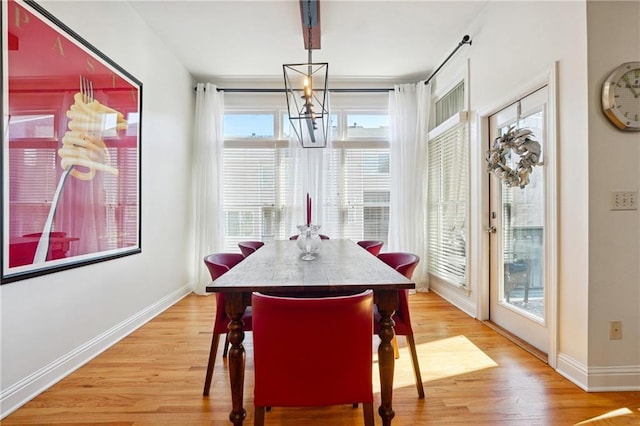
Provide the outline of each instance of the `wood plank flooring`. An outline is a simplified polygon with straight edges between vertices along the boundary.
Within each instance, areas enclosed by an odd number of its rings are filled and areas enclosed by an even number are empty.
[[[467,316],[433,293],[411,295],[410,303],[426,396],[423,400],[417,398],[410,358],[403,337],[399,337],[400,357],[396,363],[393,403],[396,414],[393,424],[399,426],[432,425],[640,425],[640,392],[586,393],[539,360],[480,322]],[[138,330],[1,421],[2,425],[54,424],[167,425],[229,425],[230,401],[227,362],[218,353],[210,397],[202,397],[202,390],[208,356],[215,305],[214,297],[190,295]],[[266,415],[266,425],[362,425],[362,411],[347,405],[314,409],[295,409],[275,408]],[[251,332],[246,334],[245,345],[247,352],[247,369],[245,377],[245,406],[247,413],[246,425],[253,424],[253,373]],[[379,386],[376,379],[374,401],[376,411],[380,403]],[[376,413],[376,426],[382,423]]]

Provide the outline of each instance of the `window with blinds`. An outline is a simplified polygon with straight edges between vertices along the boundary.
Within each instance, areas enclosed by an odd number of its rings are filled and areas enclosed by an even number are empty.
[[[225,114],[225,148],[223,152],[223,204],[225,233],[224,248],[229,251],[237,251],[237,242],[245,240],[267,240],[288,238],[284,217],[286,207],[288,174],[290,169],[286,139],[288,120],[276,119],[283,112],[255,113],[231,111]],[[331,238],[368,239],[387,240],[389,209],[389,189],[388,111],[365,113],[358,111],[356,125],[349,130],[345,124],[348,111],[333,110],[332,115],[332,126],[336,143],[329,153],[329,173],[324,174],[326,199],[323,206],[324,216],[322,230],[331,234]],[[257,140],[256,135],[274,134],[274,136]],[[271,115],[271,119],[265,118],[264,114]],[[268,127],[277,122],[276,128]],[[233,127],[226,127],[232,121]],[[351,132],[353,139],[348,138]]]
[[[224,197],[223,202],[225,237],[224,246],[227,251],[236,251],[238,242],[248,240],[259,240],[284,239],[284,224],[282,218],[282,207],[285,201],[285,196],[287,165],[286,148],[279,148],[265,145],[257,148],[225,147],[223,155],[223,191]]]
[[[388,148],[352,148],[353,144],[339,148],[335,148],[332,156],[334,163],[333,169],[337,171],[336,178],[330,181],[331,191],[334,201],[333,206],[334,210],[327,220],[334,222],[327,224],[327,228],[334,230],[338,237],[356,240],[380,240],[387,242],[389,211],[390,188],[389,167],[389,155]]]
[[[464,109],[464,96],[465,92],[464,87],[464,81],[462,81],[447,93],[440,99],[435,102],[435,127],[439,126],[456,113]]]
[[[466,267],[467,261],[467,248],[466,244],[467,226],[468,150],[466,142],[466,122],[458,124],[436,137],[429,140],[428,171],[428,204],[427,233],[429,254],[428,259],[428,269],[430,273],[452,284],[463,287],[467,285]]]

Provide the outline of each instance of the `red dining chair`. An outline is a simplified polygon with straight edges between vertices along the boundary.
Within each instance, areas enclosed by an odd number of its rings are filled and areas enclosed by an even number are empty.
[[[324,240],[326,240],[330,239],[330,237],[326,235],[320,234],[319,233],[320,238]],[[299,235],[293,235],[288,239],[293,240],[297,240]]]
[[[384,244],[384,242],[383,241],[375,240],[361,240],[363,241],[359,241],[356,243],[368,251],[375,256],[378,256]]]
[[[411,354],[417,389],[419,398],[424,398],[424,391],[413,332],[410,316],[408,300],[408,290],[400,290],[398,293],[398,308],[392,318],[395,323],[395,335],[405,335]],[[390,266],[410,280],[420,260],[419,256],[411,253],[397,252],[380,253],[377,258]],[[380,316],[376,308],[374,316],[374,333],[379,334],[379,324]],[[397,355],[397,342],[394,335],[394,349]]]
[[[264,242],[258,241],[243,241],[238,243],[238,245],[242,253],[245,257],[253,253],[258,249],[264,245]]]
[[[320,298],[305,298],[279,297],[253,293],[252,298],[253,320],[254,368],[255,373],[254,396],[255,414],[254,425],[260,426],[264,424],[265,407],[300,407],[363,403],[364,423],[368,426],[374,426],[372,378],[373,353],[372,349],[373,331],[372,317],[373,311],[373,294],[371,289],[355,295]],[[291,348],[292,335],[296,346]],[[350,355],[344,356],[343,348]]]
[[[223,293],[216,293],[216,310],[213,327],[213,333],[207,369],[203,395],[209,395],[213,372],[220,335],[225,333],[225,340],[223,352],[223,357],[227,357],[228,348],[229,344],[228,339],[228,327],[230,320],[226,314],[224,308],[224,299],[225,297]],[[239,253],[217,253],[208,255],[204,258],[204,262],[208,269],[212,280],[214,280],[221,276],[243,260],[245,256]],[[242,318],[244,325],[244,331],[252,331],[252,323],[251,308],[247,308]]]

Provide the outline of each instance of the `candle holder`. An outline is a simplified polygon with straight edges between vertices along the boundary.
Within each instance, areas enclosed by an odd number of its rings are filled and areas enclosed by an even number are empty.
[[[300,233],[297,239],[297,246],[303,254],[301,258],[304,260],[313,260],[316,258],[314,254],[320,249],[321,241],[319,234],[320,225],[308,224],[310,225],[298,225],[297,227]]]

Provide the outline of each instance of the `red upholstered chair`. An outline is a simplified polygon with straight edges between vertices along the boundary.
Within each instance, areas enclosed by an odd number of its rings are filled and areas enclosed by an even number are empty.
[[[216,293],[216,310],[213,327],[213,333],[204,388],[203,395],[207,396],[209,393],[219,340],[221,334],[225,334],[225,340],[223,353],[223,357],[226,357],[228,349],[228,326],[230,321],[224,310],[224,293]],[[213,281],[228,271],[244,259],[244,255],[239,253],[215,253],[205,257],[204,262],[208,269]],[[252,320],[250,307],[247,309],[242,319],[244,323],[244,331],[252,331]]]
[[[383,241],[373,240],[361,240],[363,241],[358,241],[357,244],[364,248],[368,251],[375,256],[377,256],[380,252],[384,244],[384,242]]]
[[[330,237],[326,235],[320,234],[319,233],[320,238],[326,240],[330,239]],[[293,240],[297,240],[298,236],[299,235],[293,235],[288,239]]]
[[[419,398],[424,398],[424,391],[413,333],[410,316],[408,300],[408,290],[401,290],[398,292],[399,298],[399,306],[393,317],[395,324],[395,335],[405,335],[411,354],[417,389]],[[412,275],[420,260],[418,256],[411,253],[393,252],[379,254],[377,258],[384,262],[409,279],[411,279]],[[374,333],[379,334],[379,322],[380,316],[376,309],[374,317]],[[397,341],[394,339],[394,347],[397,354]]]
[[[374,425],[372,380],[373,300],[372,290],[354,295],[320,298],[301,298],[277,297],[254,293],[252,297],[255,382],[254,391],[255,425],[264,425],[265,407],[300,407],[363,403],[365,425]]]
[[[264,245],[264,242],[258,241],[242,241],[244,242],[239,242],[238,245],[242,253],[245,257],[253,253],[258,249]]]

